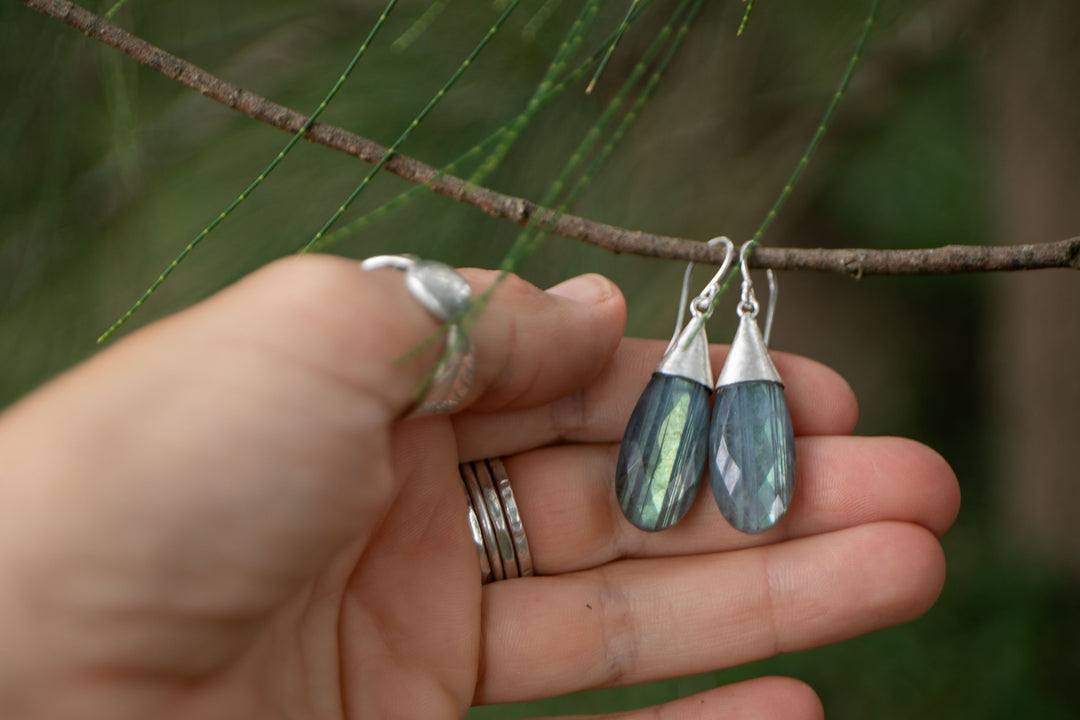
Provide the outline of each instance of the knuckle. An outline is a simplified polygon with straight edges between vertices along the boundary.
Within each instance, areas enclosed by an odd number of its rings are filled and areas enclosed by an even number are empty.
[[[330,295],[338,295],[355,286],[360,275],[360,268],[354,263],[337,257],[314,256],[293,256],[276,260],[265,267],[256,274],[260,282],[277,295],[291,300]]]
[[[485,395],[484,410],[498,410],[516,396],[522,386],[532,384],[535,380],[535,367],[531,373],[525,372],[526,363],[516,363],[512,360],[517,357],[520,338],[517,317],[510,317],[502,329],[501,341],[492,350],[495,357],[479,358],[483,365],[491,369],[486,382],[481,382],[479,395]]]
[[[623,587],[611,573],[606,571],[599,574],[599,605],[602,610],[601,623],[603,650],[600,684],[604,686],[616,686],[624,684],[637,667],[640,648],[637,618],[631,601]]]
[[[501,280],[501,286],[497,292],[504,292],[508,294],[521,295],[529,296],[539,291],[535,285],[525,280],[515,273],[506,273]]]
[[[341,258],[313,255],[288,257],[269,264],[240,283],[227,330],[232,337],[295,367],[350,388],[368,388],[378,396],[385,387],[377,379],[384,376],[379,363],[356,364],[355,357],[371,357],[375,339],[393,338],[398,329],[391,313],[372,310],[386,308],[386,283],[367,282],[357,263]],[[390,340],[380,344],[390,348]]]
[[[253,296],[254,302],[248,301],[262,316],[290,327],[320,326],[346,319],[349,315],[346,309],[355,307],[360,298],[357,292],[360,275],[359,267],[351,261],[325,256],[295,256],[274,261],[250,276],[244,283],[246,292]]]
[[[588,416],[587,405],[584,392],[578,391],[565,396],[550,404],[552,434],[557,442],[572,440],[579,436],[588,425]]]

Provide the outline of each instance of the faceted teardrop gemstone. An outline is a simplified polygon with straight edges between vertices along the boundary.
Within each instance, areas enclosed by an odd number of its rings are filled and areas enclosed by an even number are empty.
[[[747,533],[760,533],[772,527],[784,516],[791,502],[794,486],[795,453],[792,424],[782,385],[776,382],[750,381],[718,387],[710,433],[710,481],[715,498],[724,517],[734,528]]]
[[[636,527],[650,531],[663,530],[677,523],[686,513],[693,501],[704,470],[707,450],[710,388],[687,378],[655,372],[633,411],[626,429],[618,458],[615,490],[623,513]]]

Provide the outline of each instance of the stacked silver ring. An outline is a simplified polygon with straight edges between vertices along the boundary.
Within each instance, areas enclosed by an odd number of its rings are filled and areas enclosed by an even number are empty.
[[[468,520],[477,549],[483,583],[533,575],[533,565],[527,539],[505,467],[499,457],[460,464],[459,469],[466,492]]]

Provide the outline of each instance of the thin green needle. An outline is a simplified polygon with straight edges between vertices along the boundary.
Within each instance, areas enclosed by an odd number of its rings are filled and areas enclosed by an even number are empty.
[[[774,204],[751,239],[751,244],[757,244],[775,219],[779,211],[790,195],[792,190],[823,138],[849,86],[875,22],[879,10],[880,0],[872,0],[861,34],[838,87],[819,125],[808,146]]]
[[[586,89],[586,94],[591,94],[595,87],[599,77],[606,67],[619,43],[635,16],[635,12],[640,0],[633,0],[626,14],[605,54]]]
[[[743,0],[747,6],[737,31],[737,36],[741,36],[743,33],[747,25],[753,8],[754,0]]]
[[[522,35],[527,39],[533,39],[562,3],[562,0],[546,0],[543,5],[539,8],[525,25],[522,30]]]
[[[587,60],[556,84],[555,79],[564,69],[568,60],[580,46],[589,27],[597,14],[601,0],[589,0],[568,32],[543,78],[526,107],[519,115],[444,167],[428,181],[413,187],[335,231],[326,235],[311,247],[309,252],[320,251],[354,233],[362,230],[418,195],[439,179],[449,174],[456,173],[458,169],[495,144],[499,143],[484,162],[467,180],[471,183],[480,183],[498,166],[531,118],[545,105],[563,92],[568,84],[581,77],[598,54]]]
[[[656,38],[639,61],[617,96],[610,101],[603,115],[586,135],[558,178],[549,188],[539,209],[530,220],[530,224],[520,233],[500,267],[500,274],[495,283],[474,302],[469,312],[469,319],[475,318],[482,310],[506,275],[512,272],[536,250],[539,241],[534,239],[537,233],[537,223],[543,207],[549,207],[567,179],[580,163],[589,147],[594,143],[599,131],[611,118],[661,49],[671,34],[673,26],[689,4],[691,0],[682,0],[666,24],[659,32]],[[545,224],[555,221],[567,209],[564,203],[550,216],[545,219]],[[696,0],[694,13],[704,0]],[[539,232],[539,238],[543,237],[547,233]]]
[[[501,138],[501,128],[442,168],[430,179],[421,184],[415,185],[386,202],[338,229],[325,235],[307,251],[310,252],[319,252],[351,235],[363,230],[392,211],[402,206],[426,190],[435,182],[443,177],[456,173],[458,169],[481,154]]]
[[[156,290],[191,252],[253,192],[280,163],[309,129],[330,103],[344,84],[399,0],[389,0],[372,29],[346,68],[332,88],[301,128],[288,142],[270,163],[238,197],[194,238],[184,248],[126,312],[97,339],[98,344],[104,342],[130,319]]]
[[[541,207],[551,207],[562,192],[567,182],[599,139],[604,129],[610,122],[671,36],[675,22],[685,11],[691,0],[682,0],[669,20],[660,30],[653,42],[640,59],[618,93],[608,104],[604,111],[579,144],[559,175],[549,187],[541,202]],[[502,266],[504,272],[511,271],[533,253],[539,241],[544,235],[533,222],[520,233]],[[566,209],[565,204],[555,209],[555,215],[551,220],[557,219]]]
[[[450,0],[434,0],[420,17],[403,33],[392,43],[392,49],[399,52],[404,51],[416,41],[442,14],[448,5]]]
[[[116,15],[123,7],[129,0],[119,0],[102,16],[106,19],[110,19]]]
[[[564,209],[572,206],[591,182],[640,115],[645,106],[655,91],[667,69],[687,35],[703,4],[703,0],[697,0],[680,28],[667,53],[654,70],[641,93],[633,105],[587,171],[581,176],[563,203]]]
[[[524,111],[503,128],[501,143],[494,149],[485,162],[468,180],[472,183],[479,183],[499,166],[524,129],[545,103],[545,98],[555,84],[556,79],[564,70],[569,60],[582,44],[585,36],[600,11],[601,0],[588,0],[572,26]]]
[[[548,67],[530,102],[544,95],[557,80],[560,74],[583,43],[586,35],[596,18],[603,0],[587,0],[557,50],[554,58]]]
[[[310,252],[336,222],[396,151],[442,99],[469,67],[498,31],[516,7],[520,4],[521,0],[514,0],[510,4],[488,31],[480,42],[446,82],[389,148],[383,156],[361,182],[317,232],[299,251],[300,254]]]
[[[551,84],[553,78],[565,65],[567,60],[579,47],[586,33],[598,14],[602,0],[590,0],[584,7],[546,74],[544,79],[524,111],[497,131],[505,140],[493,151],[487,162],[470,178],[470,182],[480,182],[482,177],[496,168],[532,117],[545,105],[564,91],[568,85],[580,78],[589,67],[597,62],[618,33],[618,29],[589,57],[557,84]],[[652,0],[644,0],[638,3],[638,8],[631,20],[635,20],[648,6]]]
[[[512,134],[515,130],[519,133],[537,112],[564,92],[568,87],[584,76],[585,72],[600,59],[610,42],[610,37],[603,42],[596,51],[539,96],[537,105],[530,103],[523,112],[437,172],[431,179],[413,187],[341,228],[326,235],[311,247],[308,252],[320,251],[352,234],[368,227],[375,221],[407,203],[444,176],[456,173],[458,169],[502,139],[509,138],[512,145]],[[499,155],[504,156],[510,148],[500,145],[477,171],[469,178],[470,182],[478,183],[498,165]],[[568,46],[567,57],[578,44],[573,41],[573,27],[564,44]],[[650,4],[652,0],[643,0],[638,11],[639,15]],[[581,14],[590,23],[593,15],[591,11]],[[587,25],[583,25],[578,36],[583,38]],[[597,5],[603,0],[590,0]],[[560,50],[553,65],[559,60]]]

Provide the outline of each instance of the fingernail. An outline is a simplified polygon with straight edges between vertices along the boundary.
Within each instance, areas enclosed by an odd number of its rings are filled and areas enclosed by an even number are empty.
[[[551,294],[585,304],[596,304],[612,295],[613,289],[612,282],[600,274],[590,273],[569,279],[547,290]]]

